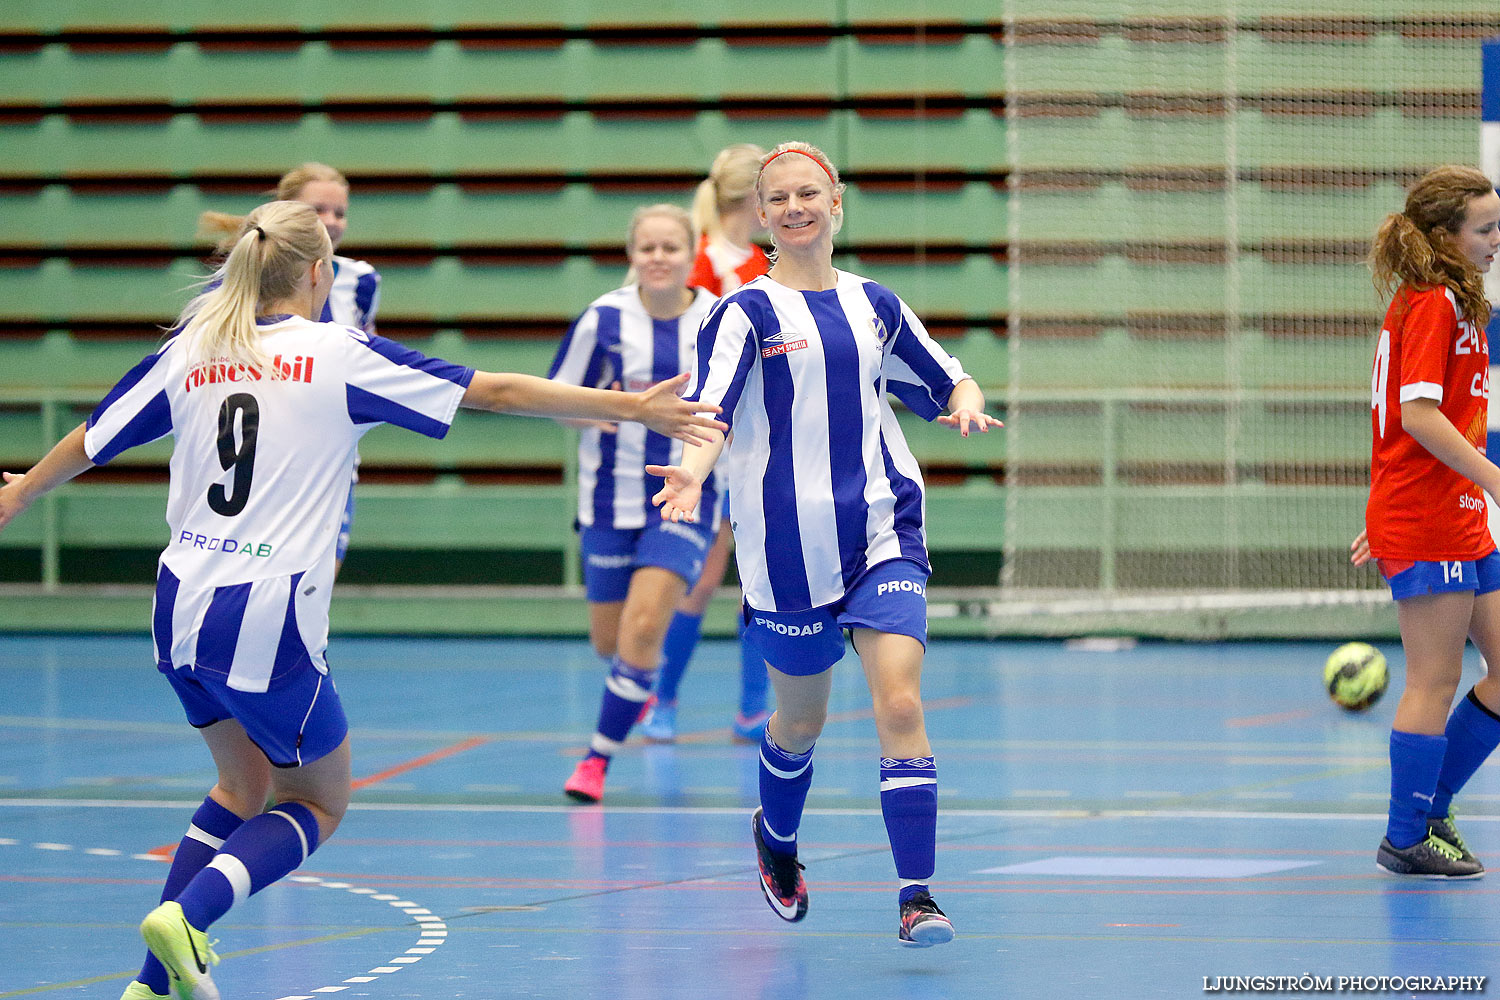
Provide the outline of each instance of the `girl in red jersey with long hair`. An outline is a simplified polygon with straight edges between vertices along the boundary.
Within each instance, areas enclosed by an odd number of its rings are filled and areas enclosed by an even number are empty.
[[[1430,171],[1412,187],[1402,211],[1387,217],[1374,240],[1369,260],[1377,286],[1392,298],[1381,329],[1372,375],[1372,477],[1365,532],[1353,544],[1356,565],[1374,558],[1395,599],[1407,674],[1390,736],[1391,792],[1387,833],[1376,854],[1379,867],[1393,874],[1433,878],[1475,878],[1485,868],[1469,851],[1451,820],[1450,801],[1500,742],[1500,680],[1489,672],[1449,714],[1461,677],[1465,638],[1471,637],[1489,663],[1500,663],[1500,555],[1486,525],[1485,493],[1500,497],[1500,468],[1485,457],[1489,354],[1485,331],[1490,312],[1482,281],[1500,247],[1500,197],[1482,171],[1449,165]]]

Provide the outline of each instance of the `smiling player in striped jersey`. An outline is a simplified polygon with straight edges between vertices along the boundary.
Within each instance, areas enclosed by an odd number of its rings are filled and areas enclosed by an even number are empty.
[[[596,727],[589,748],[563,787],[569,797],[586,803],[602,799],[607,767],[641,713],[648,698],[674,608],[701,573],[717,527],[717,517],[704,517],[704,523],[669,524],[656,516],[649,499],[660,489],[660,480],[644,471],[647,464],[667,464],[680,454],[680,444],[638,426],[586,425],[580,437],[578,520],[592,644],[609,667]],[[551,378],[579,386],[644,388],[692,367],[698,326],[716,298],[709,292],[686,285],[692,261],[692,226],[687,212],[676,205],[660,204],[637,209],[626,234],[631,273],[626,285],[595,300],[568,330],[548,374]],[[717,511],[717,493],[710,484],[702,497],[710,516]]]
[[[722,408],[732,433],[728,444],[730,506],[745,604],[746,632],[764,653],[778,702],[761,745],[760,806],[751,817],[764,894],[773,911],[789,922],[804,918],[809,902],[797,855],[797,833],[812,775],[812,750],[826,720],[832,667],[844,654],[843,629],[849,630],[870,686],[881,751],[881,802],[899,881],[899,940],[922,947],[952,940],[953,925],[932,898],[928,884],[935,871],[936,769],[923,718],[919,682],[926,638],[926,582],[930,571],[925,543],[922,479],[885,394],[891,392],[916,414],[967,434],[1000,425],[985,413],[983,395],[957,362],[936,344],[904,302],[878,283],[833,268],[833,238],[842,222],[842,184],[825,153],[805,143],[785,143],[763,158],[756,188],[760,214],[777,250],[772,271],[719,301],[700,332],[693,398]],[[711,431],[712,444],[687,446],[680,466],[646,470],[664,476],[660,516],[672,522],[692,519],[703,482],[725,445]]]
[[[331,244],[312,207],[285,201],[262,206],[248,215],[225,263],[222,282],[191,302],[178,322],[183,331],[127,373],[92,414],[24,475],[4,474],[0,491],[0,530],[44,493],[131,447],[173,435],[166,519],[171,533],[159,563],[152,627],[158,665],[211,750],[219,775],[174,855],[159,905],[140,926],[151,954],[122,1000],[154,1000],[172,991],[185,1000],[216,1000],[207,928],[235,904],[295,870],[336,829],[350,798],[348,725],[325,658],[335,544],[357,442],[366,431],[383,422],[441,439],[460,406],[531,415],[642,421],[656,431],[687,440],[717,425],[675,395],[688,376],[665,380],[643,394],[586,389],[523,375],[487,373],[425,356],[388,340],[310,319],[321,314],[331,279]]]

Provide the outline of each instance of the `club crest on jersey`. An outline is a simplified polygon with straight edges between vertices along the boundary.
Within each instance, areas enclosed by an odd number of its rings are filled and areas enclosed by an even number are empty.
[[[877,313],[877,315],[872,315],[870,322],[871,330],[883,348],[890,337],[890,333]]]
[[[808,344],[806,339],[791,340],[787,339],[798,335],[784,331],[779,332],[765,336],[762,340],[761,356],[766,359],[806,348]]]

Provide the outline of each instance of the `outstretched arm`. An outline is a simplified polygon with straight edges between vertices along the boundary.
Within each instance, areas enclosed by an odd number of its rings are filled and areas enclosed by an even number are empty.
[[[724,435],[716,430],[709,430],[703,435],[707,440],[701,443],[690,443],[684,447],[680,466],[646,465],[645,470],[648,474],[664,477],[663,489],[651,500],[660,507],[662,519],[670,521],[696,520],[695,512],[700,500],[702,483],[713,469],[722,451],[725,440]]]
[[[0,486],[0,530],[41,496],[94,466],[83,447],[86,425],[81,424],[56,444],[27,474],[3,473],[4,484]]]
[[[949,413],[936,418],[937,423],[958,429],[961,436],[968,437],[971,427],[987,434],[991,427],[1003,427],[1002,422],[986,413],[983,393],[972,378],[966,378],[955,385],[948,399]]]
[[[682,400],[677,393],[689,380],[687,372],[663,381],[643,392],[624,392],[587,388],[529,375],[510,373],[476,372],[461,401],[464,407],[531,416],[587,418],[593,420],[638,422],[659,433],[690,443],[707,440],[710,433],[723,430],[726,426],[709,415],[719,412],[720,407]]]

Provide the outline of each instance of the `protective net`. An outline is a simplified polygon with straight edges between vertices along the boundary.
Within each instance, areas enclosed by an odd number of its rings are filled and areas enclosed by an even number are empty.
[[[1378,576],[1348,564],[1348,542],[1361,527],[1367,487],[1371,355],[1383,308],[1362,261],[1378,222],[1402,203],[1405,187],[1432,164],[1475,161],[1478,152],[1481,38],[1500,33],[1500,14],[1475,4],[1148,3],[1072,0],[1041,6],[1007,0],[1006,94],[1011,188],[1007,500],[1002,594],[1010,603],[1057,595],[1107,605],[1148,595],[1175,608],[1195,599],[1224,606],[1337,608],[1381,597]]]

